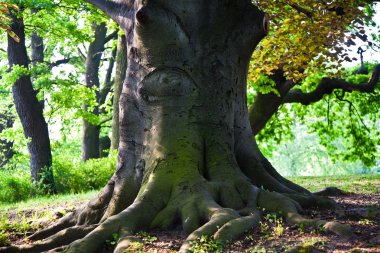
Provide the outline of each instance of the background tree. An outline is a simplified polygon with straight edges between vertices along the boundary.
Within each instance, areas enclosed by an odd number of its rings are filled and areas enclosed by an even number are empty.
[[[29,68],[28,57],[25,44],[25,31],[23,17],[17,17],[17,13],[10,14],[12,18],[10,29],[18,35],[19,41],[14,40],[12,36],[8,34],[8,55],[9,65],[11,69],[16,68],[23,71],[12,86],[12,91],[16,109],[23,126],[25,136],[30,139],[28,146],[30,156],[31,178],[34,183],[41,183],[47,192],[54,191],[54,182],[52,168],[52,160],[48,128],[44,118],[42,108],[37,99],[36,92],[33,88],[30,76],[28,73]]]
[[[126,73],[127,67],[127,54],[126,39],[124,34],[118,34],[118,40],[116,58],[116,70],[114,83],[113,88],[113,106],[111,139],[111,150],[115,150],[118,148],[119,140],[119,100],[122,88]]]
[[[111,58],[106,76],[104,86],[100,92],[99,70],[103,52],[105,48],[105,44],[116,37],[117,33],[115,32],[107,36],[106,22],[103,22],[98,24],[94,23],[93,25],[94,35],[94,40],[90,43],[86,59],[86,72],[85,74],[86,86],[91,89],[95,89],[97,101],[98,105],[94,107],[91,113],[99,117],[99,105],[102,105],[105,101],[107,95],[111,88],[111,81],[110,81],[114,63],[113,56],[111,54]],[[100,148],[99,141],[101,124],[94,124],[84,119],[83,124],[82,154],[82,160],[85,161],[91,158],[100,158]],[[85,111],[89,111],[88,110],[85,104]]]
[[[82,88],[78,76],[83,75],[83,66],[79,65],[79,54],[77,50],[77,45],[73,46],[68,46],[70,41],[75,41],[75,43],[83,43],[89,39],[89,36],[85,35],[83,31],[88,32],[87,25],[83,28],[77,28],[79,17],[86,17],[87,13],[92,12],[92,18],[96,19],[100,16],[93,9],[88,10],[84,8],[84,4],[75,4],[69,1],[64,1],[59,4],[55,4],[48,1],[37,1],[32,3],[26,3],[22,10],[22,15],[23,21],[27,24],[25,30],[25,44],[31,44],[29,55],[25,48],[25,62],[28,63],[28,70],[16,67],[10,72],[2,75],[1,86],[6,95],[12,83],[16,81],[18,77],[26,74],[30,76],[34,87],[36,99],[43,105],[47,105],[40,111],[44,113],[41,117],[46,117],[48,123],[56,123],[57,118],[61,121],[62,129],[71,128],[67,123],[67,118],[71,118],[73,114],[84,117],[87,115],[81,107],[83,102],[87,104],[94,104],[95,96],[94,90],[87,90]],[[57,70],[61,65],[69,63],[73,65],[80,66],[78,70],[69,72],[61,71],[57,74]],[[18,134],[12,133],[12,129],[8,129],[2,135],[11,141],[24,142],[15,138]],[[16,41],[21,41],[8,24],[9,33],[15,35]],[[57,30],[68,35],[63,37],[62,34],[57,34]],[[56,135],[59,129],[53,129],[53,133]],[[6,18],[4,22],[10,22]],[[50,168],[51,166],[51,154],[50,156]],[[70,18],[74,18],[74,23]]]

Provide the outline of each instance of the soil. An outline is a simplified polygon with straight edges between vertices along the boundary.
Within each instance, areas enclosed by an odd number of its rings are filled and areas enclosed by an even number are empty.
[[[300,227],[290,227],[279,218],[272,214],[264,214],[264,218],[260,226],[248,232],[239,240],[221,249],[220,245],[213,241],[204,238],[203,243],[197,243],[197,252],[261,252],[259,253],[279,252],[380,252],[380,194],[347,194],[333,197],[339,203],[340,208],[334,211],[322,210],[305,210],[304,215],[313,218],[318,218],[329,221],[334,220],[351,226],[354,232],[354,236],[349,239],[342,238],[333,234],[328,234],[321,229],[307,229]],[[148,233],[142,232],[137,235],[143,240],[139,247],[130,252],[147,252],[166,253],[178,251],[186,236],[179,231],[173,231],[151,231]],[[35,220],[40,228],[49,225],[67,212],[72,211],[73,205],[69,205],[61,203],[41,210],[37,207],[23,212],[23,215],[28,218],[37,212],[49,212],[51,219]],[[21,244],[28,243],[23,237],[34,232],[28,231],[24,234],[16,233],[11,233],[10,240],[12,244]],[[9,211],[8,216],[10,221],[21,218],[19,212],[15,211]],[[111,251],[113,245],[112,240],[107,242]],[[77,205],[83,203],[74,203]]]

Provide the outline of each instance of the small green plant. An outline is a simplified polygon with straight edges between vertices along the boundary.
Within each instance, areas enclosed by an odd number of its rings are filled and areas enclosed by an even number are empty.
[[[314,245],[318,244],[322,246],[324,246],[325,243],[326,242],[317,237],[312,237],[310,238],[306,238],[303,242],[303,246],[307,247],[310,246],[316,246]]]
[[[368,219],[360,219],[358,223],[362,225],[373,225],[374,223],[374,222]]]
[[[146,253],[146,251],[144,251],[144,244],[140,242],[131,242],[126,249],[124,249],[123,253]]]
[[[9,220],[8,223],[8,230],[12,231],[19,234],[23,234],[25,238],[26,237],[28,232],[33,231],[38,229],[38,224],[32,222],[32,219],[34,218],[30,218],[26,217],[24,213],[20,212],[16,214],[18,215],[17,216],[16,219],[10,222]]]
[[[254,238],[252,234],[247,234],[246,236],[245,234],[244,241],[247,242],[253,242],[254,240]]]
[[[251,248],[247,250],[247,253],[267,253],[267,251],[265,247],[261,246],[256,246],[253,248]]]
[[[318,234],[323,234],[327,231],[326,230],[324,226],[325,225],[320,224],[322,225],[317,226],[315,230],[315,233]]]
[[[5,231],[1,231],[0,229],[0,247],[6,246],[10,244],[8,237],[8,235]]]
[[[277,237],[279,237],[283,235],[285,229],[282,224],[283,223],[277,223],[274,229],[274,232]]]
[[[3,214],[1,215],[0,220],[0,234],[2,234],[0,237],[4,237],[4,233],[8,236],[10,234],[15,234],[22,235],[26,237],[28,232],[33,231],[34,231],[38,228],[38,224],[32,222],[32,218],[28,218],[24,213],[20,212],[19,211],[16,215],[15,219],[11,220],[9,220],[7,215]],[[3,239],[0,239],[0,242],[3,242]]]
[[[300,235],[302,235],[303,234],[305,230],[304,231],[304,225],[302,223],[297,226],[299,228],[297,229]]]
[[[154,236],[149,235],[148,233],[144,231],[140,231],[140,232],[136,234],[141,237],[144,242],[148,243],[152,243],[156,241],[157,241],[158,238]]]
[[[116,245],[116,244],[119,239],[119,235],[117,233],[113,233],[111,237],[111,239],[107,240],[106,239],[106,243],[108,246],[112,246]]]
[[[261,221],[260,224],[260,233],[265,237],[269,237],[270,235],[270,227],[267,222],[263,221]]]
[[[223,249],[221,242],[213,239],[207,236],[202,236],[199,240],[191,242],[191,246],[189,250],[189,252],[196,253],[220,253],[224,250]]]
[[[277,214],[273,213],[268,213],[264,218],[265,221],[260,223],[261,229],[261,233],[262,233],[267,236],[270,236],[271,233],[273,233],[274,237],[278,237],[282,236],[285,230],[285,228],[283,225],[283,223],[282,218],[277,216]],[[273,227],[273,229],[270,228]]]

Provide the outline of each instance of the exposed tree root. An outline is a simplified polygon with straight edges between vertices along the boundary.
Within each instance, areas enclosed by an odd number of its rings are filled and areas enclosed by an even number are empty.
[[[98,198],[92,201],[87,205],[59,220],[57,224],[33,235],[28,239],[35,240],[45,239],[34,244],[15,247],[0,248],[0,252],[10,253],[15,252],[38,252],[93,253],[100,252],[105,246],[106,240],[110,240],[115,233],[119,238],[114,252],[120,253],[128,249],[135,242],[139,240],[133,235],[138,231],[154,228],[168,229],[182,225],[182,230],[189,235],[181,247],[180,252],[186,252],[191,248],[192,242],[205,235],[225,243],[231,242],[252,228],[258,225],[261,219],[261,209],[281,215],[288,224],[306,227],[322,227],[326,230],[347,238],[353,235],[349,226],[317,219],[305,219],[301,214],[303,208],[317,207],[334,208],[335,202],[327,198],[308,193],[301,193],[282,186],[278,189],[286,192],[270,192],[253,183],[239,168],[231,157],[220,155],[225,152],[209,143],[207,155],[212,160],[204,162],[208,167],[207,173],[188,176],[171,178],[172,182],[163,184],[154,178],[164,175],[147,176],[144,180],[143,185],[133,204],[116,214],[107,218],[104,217],[114,188],[112,184],[107,185]],[[282,180],[273,178],[262,166],[258,174],[275,181],[279,185]],[[168,164],[158,162],[155,166],[159,168]]]
[[[105,241],[111,239],[113,234],[118,234],[119,238],[114,252],[120,253],[127,249],[134,242],[139,240],[133,235],[138,231],[157,227],[166,229],[174,226],[178,223],[182,224],[182,229],[190,234],[179,251],[186,252],[191,248],[191,242],[198,239],[204,235],[209,236],[224,243],[231,242],[252,228],[258,225],[261,219],[261,213],[258,208],[277,213],[284,217],[290,225],[301,225],[305,227],[320,227],[346,238],[352,236],[352,232],[348,226],[333,222],[328,222],[317,219],[307,219],[300,215],[303,207],[310,207],[317,206],[332,207],[331,201],[318,196],[299,194],[284,194],[262,190],[253,185],[247,180],[240,180],[237,188],[227,188],[225,183],[200,180],[194,184],[184,183],[178,184],[173,188],[170,199],[157,197],[157,188],[154,183],[138,196],[135,202],[125,210],[116,215],[110,217],[100,224],[80,226],[76,225],[66,228],[47,238],[32,245],[13,247],[1,248],[0,252],[42,252],[52,250],[48,252],[85,253],[91,253],[100,252],[105,245]],[[36,239],[72,224],[72,219],[75,215],[71,214],[51,228],[32,237]],[[227,207],[225,203],[229,202],[227,195],[222,195],[225,191],[232,196],[239,196],[239,202],[227,206],[243,207],[239,209]]]
[[[85,236],[89,233],[94,229],[95,229],[96,225],[89,226],[75,226],[62,230],[58,232],[52,236],[45,239],[46,240],[39,241],[33,244],[28,244],[16,247],[15,246],[0,248],[0,252],[5,252],[10,253],[17,252],[38,253],[46,251],[72,243],[72,242]]]

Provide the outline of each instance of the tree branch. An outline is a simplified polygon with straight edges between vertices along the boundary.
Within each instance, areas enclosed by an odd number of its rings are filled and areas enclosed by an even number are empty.
[[[102,125],[110,121],[111,119],[112,121],[112,117],[109,117],[104,119],[97,125],[101,127],[102,127]]]
[[[313,17],[313,13],[310,11],[309,11],[306,9],[298,5],[294,4],[289,4],[291,7],[300,13],[302,13],[306,15],[307,17],[311,18]]]
[[[123,19],[124,19],[121,14],[123,14],[127,13],[130,8],[133,8],[133,1],[131,0],[83,0],[93,5],[104,12],[106,14],[111,18],[121,25]]]
[[[366,93],[370,93],[374,92],[375,86],[379,79],[380,73],[380,64],[375,67],[372,76],[368,83],[359,84],[355,84],[346,81],[342,79],[332,78],[323,78],[320,83],[314,91],[307,93],[302,92],[300,89],[295,89],[290,91],[283,99],[283,103],[300,103],[304,105],[308,105],[312,103],[316,102],[323,98],[323,96],[327,94],[331,94],[334,90],[338,89],[342,90],[346,92],[351,92],[356,91]]]
[[[105,44],[109,42],[110,40],[115,39],[116,39],[118,34],[118,30],[115,31],[108,35],[105,39]]]
[[[120,5],[111,0],[83,0],[93,5],[98,8],[104,12],[112,18],[113,18],[116,13],[118,5]]]
[[[79,58],[77,57],[72,57],[64,59],[63,59],[55,61],[56,62],[49,63],[49,68],[51,68],[59,66],[59,65],[68,63],[72,60],[76,58]]]

